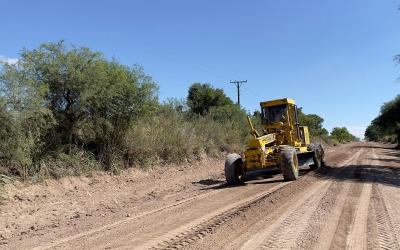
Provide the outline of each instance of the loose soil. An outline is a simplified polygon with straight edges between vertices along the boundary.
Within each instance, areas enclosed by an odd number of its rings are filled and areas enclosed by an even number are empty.
[[[8,200],[0,207],[0,249],[219,249],[379,249],[400,249],[400,152],[393,149],[393,145],[359,142],[328,148],[326,154],[326,166],[316,171],[310,171],[306,165],[301,170],[301,178],[293,182],[284,182],[282,176],[276,171],[266,171],[257,175],[248,176],[246,185],[231,187],[225,184],[223,172],[223,159],[208,159],[198,163],[179,166],[158,167],[146,170],[130,169],[118,175],[98,173],[91,177],[69,177],[58,181],[50,180],[40,184],[31,185],[16,183],[7,185]]]

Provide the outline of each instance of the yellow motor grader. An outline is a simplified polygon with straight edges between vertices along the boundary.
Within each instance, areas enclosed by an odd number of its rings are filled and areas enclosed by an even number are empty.
[[[226,159],[225,164],[225,174],[227,183],[233,185],[243,183],[245,175],[251,171],[255,170],[278,167],[281,170],[284,180],[291,181],[298,179],[299,175],[299,166],[304,165],[309,165],[311,169],[316,169],[321,167],[324,162],[324,151],[322,145],[310,143],[310,139],[308,127],[299,125],[297,107],[293,99],[285,98],[260,103],[261,108],[262,124],[263,130],[261,134],[255,129],[249,116],[247,118],[253,137],[248,143],[243,157],[237,154],[229,154]]]

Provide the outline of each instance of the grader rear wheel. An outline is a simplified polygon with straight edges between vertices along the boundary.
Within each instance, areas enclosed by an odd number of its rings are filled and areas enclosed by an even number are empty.
[[[281,153],[281,170],[285,181],[293,181],[298,179],[299,175],[299,166],[297,154],[295,149],[291,147],[287,147],[289,148],[284,148]]]
[[[237,154],[229,154],[226,159],[225,164],[225,174],[226,180],[228,185],[237,185],[243,183],[242,177],[243,175],[243,162],[241,156]]]

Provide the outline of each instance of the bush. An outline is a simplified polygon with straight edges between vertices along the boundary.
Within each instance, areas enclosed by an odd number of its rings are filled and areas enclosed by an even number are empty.
[[[184,112],[180,112],[170,105],[165,105],[160,107],[156,115],[137,121],[131,128],[125,138],[126,154],[126,159],[129,165],[143,165],[169,163],[177,163],[187,161],[199,160],[206,155],[219,155],[221,151],[232,151],[241,149],[243,145],[243,135],[244,133],[235,121],[226,120],[221,122],[222,117],[216,118],[217,111],[211,113],[205,116],[194,116]]]
[[[328,132],[323,126],[324,119],[321,117],[315,114],[306,114],[302,112],[302,108],[298,108],[298,115],[299,123],[303,126],[307,126],[309,130],[311,136],[315,138],[319,137],[320,138],[326,138],[329,134]]]
[[[384,141],[391,138],[396,137],[395,141],[397,142],[400,148],[400,94],[392,100],[382,105],[380,113],[371,123],[367,129],[365,135],[368,140],[377,141]]]
[[[0,174],[15,175],[36,180],[47,177],[60,178],[64,176],[86,174],[93,170],[102,169],[117,171],[123,166],[169,163],[197,160],[206,155],[218,155],[223,151],[240,151],[248,134],[245,112],[232,102],[221,89],[216,89],[207,84],[193,84],[189,90],[187,101],[183,102],[174,100],[165,104],[159,104],[157,98],[157,86],[140,66],[128,67],[120,64],[113,60],[107,60],[101,53],[82,47],[69,47],[61,42],[44,44],[33,50],[23,50],[17,65],[4,64],[0,71]]]
[[[46,156],[39,160],[33,165],[28,174],[33,181],[39,181],[45,178],[51,177],[57,179],[67,176],[77,176],[91,173],[93,171],[102,169],[102,167],[99,163],[94,155],[87,151],[78,148],[74,148],[68,154],[63,152],[49,152]]]
[[[125,139],[125,143],[127,150],[127,159],[130,165],[134,164],[137,165],[144,165],[161,163],[182,162],[180,161],[190,160],[194,157],[199,157],[202,149],[196,146],[201,142],[197,141],[194,125],[188,122],[184,121],[183,116],[171,110],[171,114],[161,113],[157,115],[138,120],[129,130]]]
[[[230,106],[234,105],[233,104],[232,100],[226,96],[222,89],[214,88],[209,84],[194,83],[189,89],[188,94],[187,101],[191,111],[196,114],[205,115],[209,112],[212,107]]]
[[[340,127],[342,128],[336,127],[332,129],[331,136],[332,140],[334,140],[340,143],[346,143],[352,141],[358,141],[359,139],[353,135],[348,131],[346,127]]]
[[[158,104],[157,95],[157,85],[144,73],[142,68],[137,66],[127,67],[116,62],[105,59],[101,53],[92,51],[87,48],[68,47],[62,42],[43,44],[39,48],[29,51],[23,49],[20,59],[16,65],[4,64],[0,76],[0,113],[2,126],[0,133],[0,165],[9,172],[23,176],[37,171],[36,165],[44,159],[48,158],[57,162],[70,160],[66,155],[72,156],[71,160],[76,162],[74,149],[79,148],[93,155],[108,169],[112,169],[115,162],[119,160],[126,133],[134,121],[154,111]],[[68,163],[65,168],[71,168],[71,173],[76,172]],[[55,156],[54,152],[60,155]]]
[[[44,102],[42,89],[35,86],[33,82],[28,79],[28,77],[21,72],[21,68],[17,65],[5,65],[0,75],[0,157],[1,173],[10,174],[15,174],[26,177],[28,171],[36,156],[40,153],[40,149],[45,143],[43,140],[47,130],[51,128],[55,125],[55,121],[50,110],[43,106]]]

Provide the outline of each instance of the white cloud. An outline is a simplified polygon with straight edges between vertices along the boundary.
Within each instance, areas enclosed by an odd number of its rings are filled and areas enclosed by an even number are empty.
[[[16,64],[17,63],[19,59],[17,58],[11,58],[1,55],[0,56],[0,63]]]

